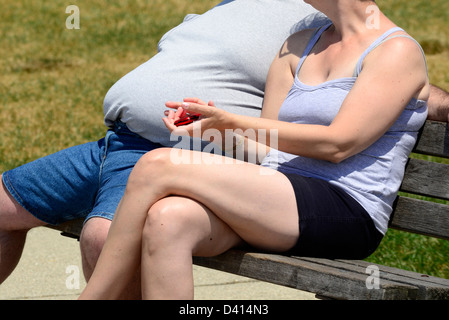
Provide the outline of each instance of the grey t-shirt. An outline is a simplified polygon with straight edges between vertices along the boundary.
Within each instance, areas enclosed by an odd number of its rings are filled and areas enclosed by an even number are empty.
[[[104,101],[105,124],[110,127],[116,119],[126,123],[129,129],[147,139],[165,146],[174,146],[177,141],[170,141],[170,133],[163,124],[162,119],[166,101],[181,101],[185,97],[197,97],[205,101],[213,100],[217,106],[230,112],[259,117],[264,95],[265,80],[271,63],[282,44],[290,34],[307,27],[315,27],[325,22],[322,15],[315,16],[316,11],[310,6],[299,0],[227,0],[201,15],[188,15],[183,22],[163,36],[158,45],[158,53],[148,61],[135,69],[114,84],[107,94]]]

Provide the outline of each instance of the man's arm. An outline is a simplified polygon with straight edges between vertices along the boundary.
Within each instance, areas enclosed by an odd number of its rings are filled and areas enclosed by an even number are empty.
[[[431,85],[430,94],[428,102],[428,119],[431,120],[449,122],[449,93],[446,91],[434,85]]]

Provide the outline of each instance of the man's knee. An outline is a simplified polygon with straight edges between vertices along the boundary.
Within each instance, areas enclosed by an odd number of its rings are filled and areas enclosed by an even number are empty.
[[[80,237],[80,243],[84,276],[88,282],[94,270],[101,252],[106,241],[107,235],[112,221],[101,218],[91,218],[86,222]],[[132,281],[122,294],[121,299],[141,300],[140,279],[140,273],[136,273],[136,275]]]
[[[106,219],[100,218],[90,218],[85,224],[81,233],[80,240],[80,244],[82,260],[85,277],[89,279],[97,262],[102,249],[106,240],[107,235],[112,221]]]

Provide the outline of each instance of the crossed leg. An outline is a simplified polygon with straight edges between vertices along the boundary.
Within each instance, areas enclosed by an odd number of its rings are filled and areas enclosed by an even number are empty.
[[[252,246],[273,251],[285,251],[293,247],[299,236],[298,216],[294,191],[287,178],[281,173],[249,163],[226,159],[216,155],[171,149],[158,149],[147,154],[137,163],[129,179],[125,193],[112,223],[107,240],[92,277],[81,297],[86,299],[101,298],[116,298],[131,279],[136,270],[142,265],[142,283],[144,298],[191,298],[193,290],[191,278],[191,255],[217,255],[244,241]],[[169,282],[176,278],[176,288]]]
[[[141,262],[142,294],[142,299],[193,299],[193,279],[192,256],[212,256],[217,255],[241,243],[241,238],[227,225],[202,204],[188,198],[176,196],[170,196],[159,201],[150,208],[143,231],[142,258]]]

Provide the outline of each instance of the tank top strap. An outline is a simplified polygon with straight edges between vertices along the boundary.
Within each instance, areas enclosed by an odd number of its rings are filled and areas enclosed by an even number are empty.
[[[406,32],[401,28],[397,27],[393,27],[395,28],[392,28],[387,31],[372,43],[364,52],[358,61],[356,67],[355,66],[353,77],[357,77],[360,73],[362,68],[362,64],[366,56],[372,51],[381,45],[385,42],[391,39],[401,37],[405,37],[410,39],[416,42],[421,49],[423,53],[424,55],[424,53],[421,47],[417,41],[410,36],[405,34],[403,34],[392,36],[390,36],[396,32],[401,32],[399,31]]]
[[[406,34],[402,34],[391,36],[393,34],[400,31],[405,32],[402,28],[398,27],[393,27],[387,31],[373,42],[363,53],[358,61],[354,70],[353,77],[357,77],[361,71],[363,61],[368,54],[382,44],[387,41],[394,38],[403,37],[408,38],[412,40],[417,43],[423,54],[423,56],[426,56],[420,44],[412,37]],[[295,75],[297,75],[305,60],[313,48],[320,38],[323,32],[327,30],[333,23],[329,23],[316,29],[311,37],[303,54],[302,55],[300,60],[296,69]],[[426,64],[427,67],[427,61]]]
[[[308,43],[304,52],[303,53],[296,69],[295,75],[297,75],[302,65],[309,54],[313,48],[320,38],[323,32],[327,30],[332,24],[333,23],[329,23],[317,29],[316,29],[314,33],[312,35]]]

